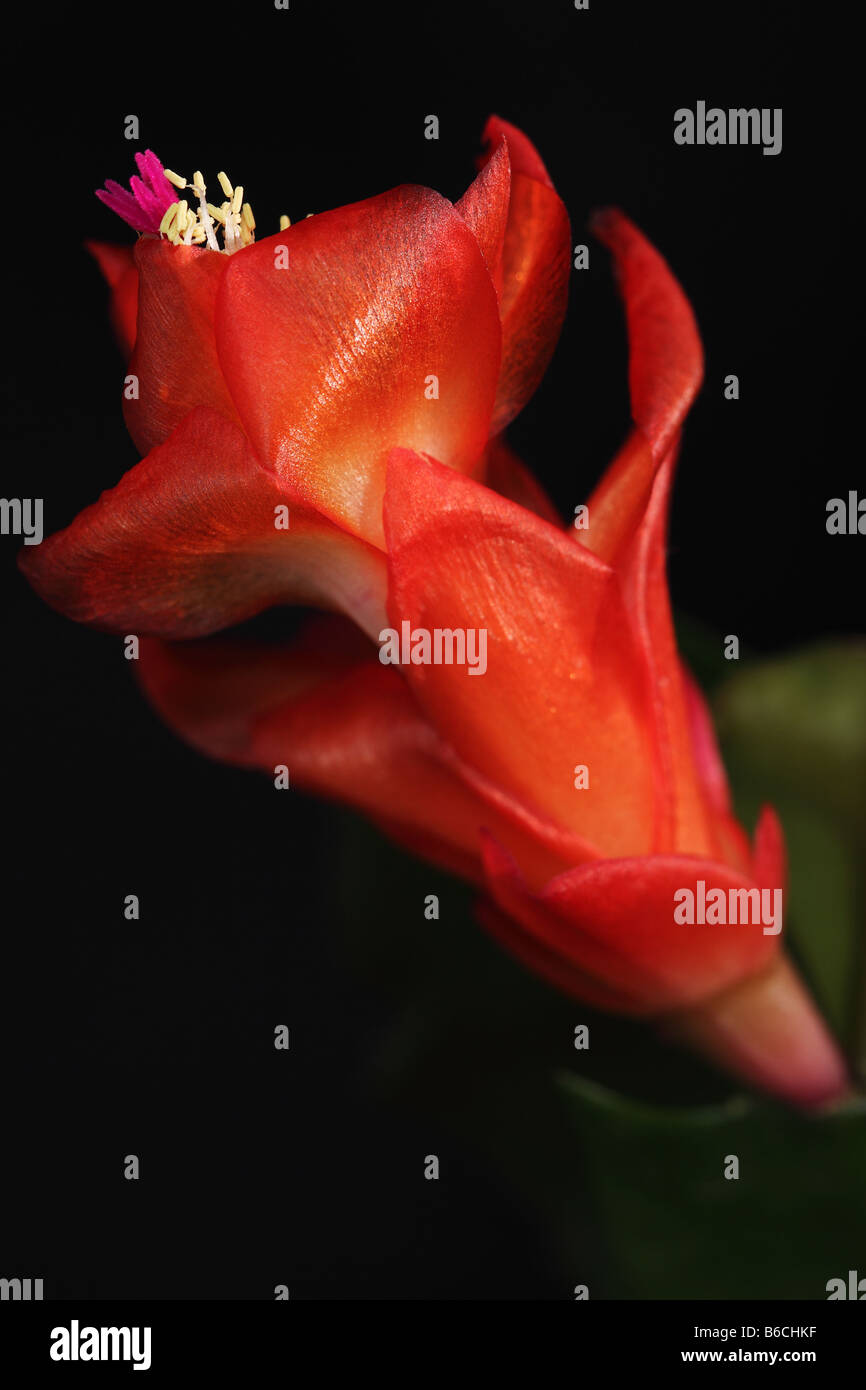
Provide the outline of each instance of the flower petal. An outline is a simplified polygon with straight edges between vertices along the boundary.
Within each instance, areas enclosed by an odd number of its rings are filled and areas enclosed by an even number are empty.
[[[142,455],[163,442],[194,406],[206,406],[235,421],[238,417],[218,365],[214,327],[216,292],[230,258],[206,249],[176,245],[162,239],[144,236],[135,246],[135,262],[139,272],[138,331],[129,371],[138,378],[138,399],[123,399],[126,425]]]
[[[754,836],[754,849],[751,873],[758,884],[763,887],[787,886],[788,877],[787,853],[783,829],[775,810],[769,806],[764,806],[760,813]]]
[[[449,202],[424,187],[403,187],[369,200],[311,217],[231,258],[219,295],[217,321],[220,360],[245,427],[258,453],[298,494],[351,531],[382,544],[381,511],[387,450],[399,444],[435,451],[450,467],[467,470],[477,467],[487,440],[500,356],[500,328],[494,289],[475,236]]]
[[[562,956],[555,949],[548,946],[540,934],[532,935],[486,897],[476,906],[476,916],[483,927],[507,952],[533,973],[546,981],[559,991],[582,1001],[599,1010],[614,1012],[633,1012],[628,998]]]
[[[719,856],[741,863],[742,844],[730,817],[714,817],[710,793],[702,783],[695,762],[691,728],[674,633],[665,570],[665,551],[669,498],[682,422],[700,383],[703,368],[701,344],[689,302],[663,259],[634,225],[615,209],[596,215],[593,229],[612,250],[625,304],[630,353],[630,389],[635,429],[590,500],[586,546],[620,571],[628,613],[650,692],[660,771],[656,809],[656,852],[674,851]]]
[[[711,790],[702,783],[694,756],[693,734],[676,647],[665,570],[667,515],[680,427],[702,377],[702,349],[690,305],[664,260],[632,223],[616,210],[597,214],[593,228],[612,250],[625,303],[630,349],[630,388],[635,429],[589,501],[589,530],[584,534],[586,546],[621,572],[629,615],[650,691],[661,775],[658,785],[655,850],[698,853],[723,858],[744,867],[742,837],[728,813],[714,815]]]
[[[564,933],[562,923],[546,910],[537,895],[530,892],[524,876],[512,857],[489,831],[483,838],[483,861],[487,889],[495,906],[491,911],[485,903],[480,904],[478,915],[481,922],[510,953],[561,991],[602,1009],[628,1013],[642,1013],[638,992],[620,987],[621,963],[614,959],[614,974],[610,977],[611,955],[577,933]]]
[[[558,339],[566,309],[571,259],[571,234],[568,215],[534,146],[518,128],[492,115],[485,129],[484,138],[489,150],[488,159],[496,159],[503,140],[507,143],[511,172],[509,207],[501,264],[502,363],[497,393],[493,429],[499,433],[520,411],[539,385]],[[466,197],[475,202],[479,195],[470,189]]]
[[[502,853],[487,846],[485,861],[491,890],[499,905],[561,957],[621,992],[627,1012],[659,1013],[705,1000],[765,966],[778,947],[779,936],[764,934],[763,924],[688,924],[675,921],[676,892],[688,889],[698,902],[700,880],[708,896],[716,888],[727,897],[731,889],[755,889],[754,880],[721,864],[689,856],[648,856],[623,859],[607,859],[581,865],[556,877],[537,895],[520,894],[514,867],[506,865]]]
[[[592,230],[612,252],[625,306],[629,341],[629,382],[634,422],[645,432],[657,462],[666,456],[700,385],[703,373],[703,352],[691,305],[663,258],[632,222],[616,209],[606,209],[593,216]]]
[[[599,484],[590,501],[590,529],[580,537],[586,545],[609,563],[614,563],[636,532],[645,515],[658,467],[677,443],[678,434],[703,377],[703,352],[694,316],[684,292],[665,261],[640,231],[617,209],[608,209],[596,214],[591,225],[601,240],[611,249],[625,307],[629,346],[629,379],[632,414],[636,427]]]
[[[222,760],[270,771],[282,764],[288,766],[292,784],[357,807],[402,842],[469,878],[481,879],[480,828],[486,824],[527,863],[536,881],[542,882],[563,863],[563,858],[505,805],[490,806],[462,779],[457,761],[421,715],[400,673],[370,657],[371,648],[341,619],[321,619],[310,624],[296,644],[279,648],[233,638],[184,645],[143,639],[136,670],[147,695],[167,724],[202,752]]]
[[[133,247],[93,241],[86,241],[86,248],[96,261],[111,290],[110,311],[112,326],[125,358],[131,354],[135,342],[138,305],[138,271],[135,265]]]
[[[733,813],[727,774],[720,754],[710,711],[702,693],[686,667],[681,663],[681,674],[691,737],[692,756],[707,806],[712,816],[714,838],[724,862],[746,872],[752,871],[760,885],[764,881],[756,871],[756,864],[746,835]],[[780,883],[785,875],[774,871],[784,860],[784,845],[781,841],[781,851],[769,862],[770,877]],[[771,831],[760,829],[760,844],[764,843]],[[777,848],[781,839],[781,828],[777,826],[779,838],[776,843]]]
[[[725,815],[731,813],[731,795],[726,770],[720,754],[711,715],[702,692],[685,665],[681,663],[681,669],[695,761],[709,801],[713,809],[720,814]]]
[[[637,652],[646,676],[659,770],[657,785],[655,851],[689,853],[714,857],[721,854],[721,845],[715,830],[713,812],[697,767],[667,584],[665,542],[671,479],[675,465],[675,448],[671,449],[658,469],[645,514],[625,552],[618,555],[618,567]]]
[[[620,557],[626,553],[646,512],[658,469],[658,463],[648,439],[641,429],[634,428],[593,491],[588,504],[589,527],[572,536],[606,563],[616,565]]]
[[[487,148],[486,158],[490,158],[490,151],[497,149],[503,138],[508,144],[510,162],[513,173],[527,177],[540,184],[552,189],[553,183],[548,172],[531,140],[516,126],[493,114],[487,121],[482,138]]]
[[[814,1005],[778,945],[779,937],[762,935],[762,926],[677,924],[672,921],[673,892],[705,881],[706,891],[753,886],[750,880],[719,865],[689,858],[609,860],[586,865],[558,877],[539,896],[528,893],[512,858],[489,836],[484,847],[489,891],[508,918],[482,913],[482,922],[521,960],[564,991],[601,1008],[638,1015],[657,1016],[668,1036],[696,1048],[727,1070],[786,1100],[811,1107],[843,1097],[848,1085],[845,1064]]]
[[[288,529],[277,529],[275,508],[287,506],[287,497],[276,477],[259,466],[240,429],[203,407],[191,412],[175,432],[64,530],[21,554],[22,569],[41,596],[67,616],[118,632],[179,637],[201,636],[249,617],[276,603],[302,602],[342,608],[376,634],[384,622],[384,563],[380,554],[304,508],[291,506]]]
[[[656,852],[677,851],[725,859],[744,867],[742,838],[730,816],[714,813],[710,792],[699,775],[673,625],[666,576],[667,515],[681,424],[701,381],[703,366],[701,342],[687,298],[655,248],[620,211],[608,210],[595,216],[594,229],[613,253],[626,308],[630,362],[631,411],[636,427],[589,501],[589,530],[583,533],[587,547],[620,570],[629,615],[651,698],[657,757]]]
[[[507,141],[503,135],[493,152],[463,196],[456,202],[455,207],[472,231],[476,238],[499,296],[502,290],[503,272],[502,262],[511,190],[511,172]]]
[[[389,615],[393,628],[482,629],[486,632],[488,670],[473,677],[465,665],[409,665],[403,670],[427,716],[468,765],[533,811],[581,836],[603,853],[641,852],[651,848],[654,768],[644,692],[615,573],[553,527],[473,481],[407,451],[396,450],[391,455],[384,512],[389,555]],[[589,789],[574,789],[575,765],[589,766]]]

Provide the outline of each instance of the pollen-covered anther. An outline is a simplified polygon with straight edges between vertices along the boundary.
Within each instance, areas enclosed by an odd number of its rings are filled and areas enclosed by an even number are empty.
[[[244,201],[243,185],[233,186],[223,170],[218,175],[218,180],[227,200],[219,207],[207,201],[207,188],[201,170],[196,170],[191,181],[171,170],[165,170],[165,178],[178,190],[188,190],[198,202],[198,210],[186,199],[179,199],[166,210],[159,227],[159,233],[175,244],[199,246],[206,243],[210,249],[230,254],[254,242],[256,222],[250,203]],[[223,244],[221,248],[216,233],[219,228],[223,233]]]

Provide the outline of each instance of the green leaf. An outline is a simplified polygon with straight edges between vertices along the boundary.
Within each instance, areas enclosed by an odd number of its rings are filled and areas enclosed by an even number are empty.
[[[813,1118],[740,1097],[716,1106],[681,1111],[635,1103],[573,1075],[562,1075],[559,1089],[585,1162],[612,1258],[609,1288],[597,1292],[612,1297],[682,1299],[826,1299],[826,1282],[856,1267],[866,1274],[866,1202],[862,1177],[866,1169],[866,1109],[862,1102],[830,1115]],[[730,1155],[739,1159],[739,1178],[724,1177]]]
[[[823,643],[742,669],[731,676],[713,701],[725,753],[737,770],[754,784],[770,783],[779,790],[834,816],[853,835],[866,840],[866,642]]]

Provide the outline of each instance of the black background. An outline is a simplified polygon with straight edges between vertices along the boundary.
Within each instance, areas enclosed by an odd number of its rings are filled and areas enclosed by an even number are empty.
[[[152,147],[169,167],[242,180],[262,229],[412,181],[458,198],[471,178],[483,123],[492,110],[521,126],[535,142],[569,210],[577,243],[593,206],[618,203],[661,248],[692,299],[705,342],[708,378],[686,430],[671,528],[670,573],[675,604],[754,653],[858,628],[854,538],[825,535],[825,502],[857,486],[863,469],[833,431],[843,369],[823,312],[841,280],[838,229],[828,213],[833,142],[803,71],[816,14],[789,4],[629,5],[597,0],[583,13],[564,0],[518,4],[336,5],[293,0],[287,12],[249,0],[239,6],[41,9],[11,43],[11,74],[20,93],[7,116],[6,334],[4,496],[44,497],[46,532],[60,528],[137,460],[119,411],[122,366],[108,327],[105,290],[83,239],[129,240],[128,229],[92,197],[107,177],[128,180],[135,148]],[[537,1227],[494,1170],[438,1118],[426,1122],[424,1088],[404,1107],[380,1085],[382,1046],[400,1006],[357,961],[346,937],[375,933],[381,914],[422,932],[422,895],[463,891],[425,866],[394,867],[395,881],[347,880],[353,817],[294,793],[277,798],[267,779],[208,764],[177,742],[142,703],[117,639],[75,627],[38,602],[15,569],[16,538],[4,537],[4,833],[2,1233],[0,1275],[45,1277],[48,1297],[265,1298],[283,1281],[297,1298],[568,1298]],[[585,498],[628,427],[624,323],[603,249],[591,242],[591,271],[574,275],[566,329],[546,380],[509,435],[567,515]],[[783,154],[771,159],[756,148],[677,148],[672,140],[674,109],[701,100],[722,106],[784,107]],[[423,1155],[446,1155],[449,1181],[423,1182]],[[124,1154],[141,1156],[142,1181],[122,1180]],[[123,921],[123,896],[141,895],[141,922]],[[273,1026],[291,1026],[291,1052],[273,1052]],[[141,146],[123,139],[125,114],[140,116]],[[742,399],[724,401],[723,377],[738,373]],[[440,116],[440,140],[424,140],[426,114]],[[385,871],[403,861],[382,850]]]

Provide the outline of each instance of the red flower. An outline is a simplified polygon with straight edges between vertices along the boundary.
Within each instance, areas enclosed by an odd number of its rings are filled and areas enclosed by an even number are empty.
[[[401,841],[486,886],[486,924],[527,964],[593,1005],[660,1018],[754,1082],[800,1102],[825,1100],[845,1088],[844,1068],[821,1020],[779,949],[776,918],[719,926],[678,922],[674,907],[685,890],[702,902],[775,904],[785,878],[783,835],[771,810],[762,815],[752,847],[731,814],[726,781],[703,700],[678,661],[664,571],[665,517],[681,426],[702,377],[701,347],[690,307],[663,260],[621,213],[607,212],[594,224],[618,268],[628,319],[633,431],[589,502],[589,530],[564,532],[540,491],[497,435],[537,386],[562,322],[570,242],[567,218],[544,167],[524,135],[494,118],[487,128],[491,157],[458,205],[424,188],[406,188],[308,219],[254,245],[235,196],[222,209],[233,256],[194,245],[206,232],[187,212],[164,212],[172,240],[140,239],[133,273],[97,251],[126,307],[115,302],[115,320],[132,340],[128,275],[139,275],[137,332],[129,369],[140,391],[126,406],[129,429],[147,457],[66,530],[21,558],[37,591],[71,617],[143,636],[139,674],[164,718],[206,753],[250,766],[290,765],[293,782],[355,804]],[[258,649],[240,641],[181,646],[159,640],[202,636],[287,600],[338,608],[375,640],[382,630],[485,630],[488,657],[483,681],[453,663],[383,667],[370,643],[343,618],[321,620],[292,651]],[[282,506],[290,507],[290,530],[273,525]]]
[[[540,381],[564,316],[570,240],[567,216],[534,149],[518,131],[493,117],[486,132],[490,158],[457,206],[427,188],[406,187],[305,220],[229,254],[212,252],[188,211],[185,235],[165,208],[160,221],[171,237],[141,236],[131,268],[119,248],[91,245],[114,290],[113,317],[122,341],[135,343],[128,369],[136,387],[123,398],[128,427],[145,458],[109,493],[22,564],[46,601],[75,618],[109,628],[174,637],[202,636],[282,601],[319,603],[346,611],[373,636],[383,623],[386,582],[382,508],[387,452],[396,445],[417,448],[480,478],[492,470],[499,486],[518,492],[534,490],[519,462],[495,441],[495,432],[518,411]],[[102,197],[137,226],[161,210],[111,184]],[[226,228],[231,224],[230,202],[214,210],[198,173],[188,187]],[[155,157],[148,152],[146,169],[154,187],[172,188]],[[291,507],[290,530],[275,528],[275,508]]]

